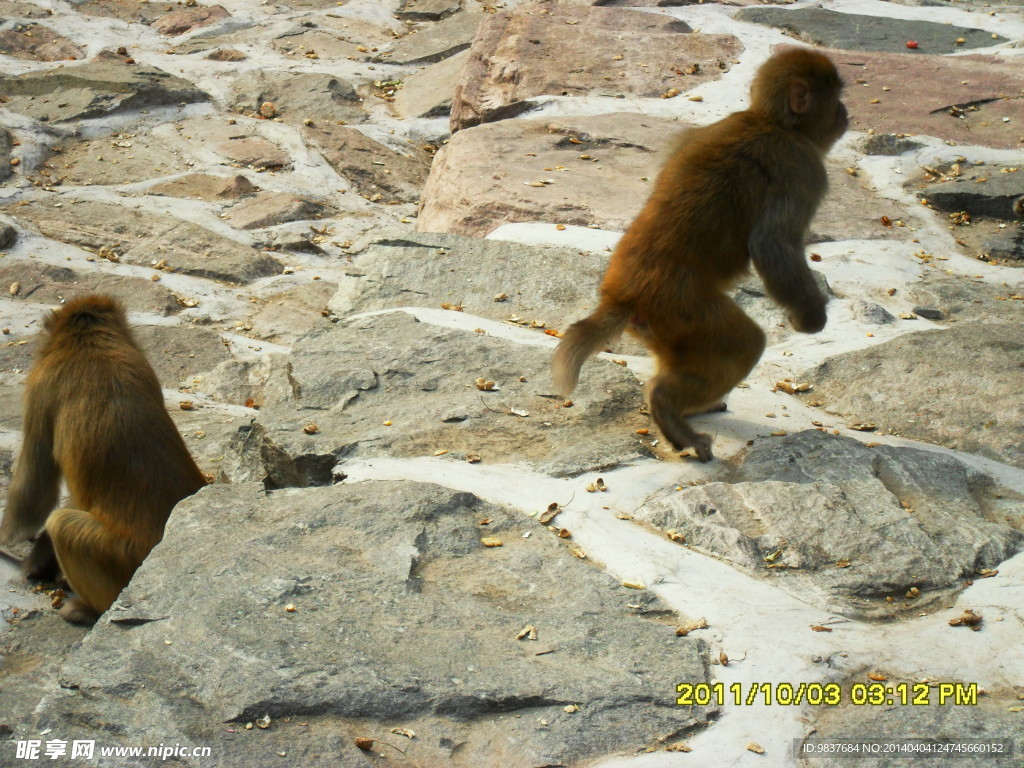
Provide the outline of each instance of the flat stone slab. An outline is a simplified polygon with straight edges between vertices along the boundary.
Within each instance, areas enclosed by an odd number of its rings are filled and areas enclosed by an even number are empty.
[[[259,188],[250,182],[244,175],[224,176],[209,174],[188,174],[178,178],[156,184],[147,189],[147,194],[197,199],[213,202],[236,200],[256,193]]]
[[[401,312],[352,320],[298,340],[292,349],[290,377],[296,393],[283,403],[266,402],[256,423],[257,448],[272,487],[331,484],[335,465],[346,460],[384,456],[405,457],[445,455],[452,461],[464,461],[475,455],[487,463],[523,463],[558,477],[602,470],[650,453],[635,430],[652,426],[649,418],[641,413],[642,389],[631,371],[604,359],[588,364],[572,407],[562,407],[562,399],[553,394],[549,371],[551,347],[525,346],[494,337],[427,325]],[[494,382],[494,391],[481,391],[475,379]],[[305,429],[310,422],[317,426],[312,435]]]
[[[149,2],[145,0],[85,0],[87,1],[75,6],[77,11],[87,16],[112,17],[128,22],[149,24],[167,12],[168,4],[159,2]]]
[[[607,256],[563,247],[534,246],[437,233],[415,233],[407,237],[389,237],[371,243],[348,268],[328,306],[339,316],[390,308],[410,306],[441,308],[442,304],[457,305],[473,315],[535,328],[539,334],[545,329],[560,328],[592,311],[597,301],[597,287],[607,262]]]
[[[162,259],[176,271],[231,283],[243,283],[280,272],[282,266],[273,256],[220,236],[195,224],[172,217],[113,204],[90,201],[57,205],[48,201],[35,201],[30,203],[6,208],[12,216],[32,223],[44,236],[98,252],[102,247],[111,248],[121,262],[143,266],[150,266]]]
[[[0,51],[13,58],[37,61],[58,61],[79,59],[85,56],[85,50],[44,24],[31,23],[7,28],[0,31]]]
[[[375,740],[374,754],[394,745],[419,765],[576,765],[608,754],[626,754],[677,740],[714,714],[704,708],[680,710],[673,701],[674,680],[705,681],[708,674],[700,640],[675,637],[671,613],[650,594],[638,594],[569,552],[564,542],[520,513],[427,483],[365,483],[266,495],[258,484],[210,486],[178,506],[161,541],[119,599],[63,666],[63,686],[46,697],[27,724],[15,724],[19,739],[48,727],[64,739],[97,738],[96,723],[102,722],[104,744],[172,743],[210,746],[220,767],[266,765],[285,755],[305,766],[368,766],[378,763],[355,746],[356,737]],[[483,537],[501,538],[504,547],[484,547]],[[198,760],[177,759],[181,766],[199,766]],[[536,640],[519,634],[534,627]]]
[[[322,123],[363,122],[367,117],[353,84],[338,77],[321,73],[298,73],[261,69],[257,69],[241,74],[233,83],[234,100],[231,108],[250,116],[258,116],[263,103],[269,102],[274,105],[274,116],[289,124],[302,124],[306,119]]]
[[[110,185],[136,182],[187,170],[187,163],[179,154],[169,149],[162,138],[151,135],[116,134],[105,138],[88,141],[68,139],[55,146],[50,156],[34,175],[49,186],[61,184],[84,185]]]
[[[748,7],[737,12],[736,19],[783,29],[792,33],[800,39],[816,45],[846,50],[900,52],[910,55],[931,54],[948,54],[967,49],[987,47],[1007,42],[1007,39],[982,29],[918,20],[906,20],[890,17],[843,13],[822,8],[806,8],[792,9],[761,7]],[[918,48],[908,48],[906,41],[916,41]]]
[[[1024,100],[1021,96],[1020,63],[1011,57],[969,55],[952,57],[884,53],[829,51],[847,85],[843,96],[851,116],[851,129],[862,131],[873,130],[876,134],[927,135],[961,144],[1019,150],[1024,132]]]
[[[867,447],[853,439],[812,430],[757,442],[729,482],[713,482],[690,488],[670,488],[646,500],[633,517],[684,537],[687,545],[722,557],[754,575],[773,580],[823,603],[822,608],[861,618],[891,617],[937,605],[942,607],[982,569],[992,569],[1024,548],[1024,503],[1012,493],[1003,501],[996,481],[949,456],[922,450],[885,446]],[[921,594],[909,600],[906,593],[915,587]]]
[[[411,145],[406,153],[400,153],[370,138],[356,129],[317,120],[312,126],[303,128],[303,136],[310,145],[319,150],[330,165],[342,176],[352,184],[360,195],[372,201],[385,203],[406,202],[417,202],[429,171],[431,158],[427,153]]]
[[[986,165],[972,167],[959,179],[926,185],[917,192],[918,197],[926,199],[931,206],[943,212],[965,212],[974,217],[986,217],[1015,222],[1019,219],[1014,211],[1014,204],[1018,198],[1024,197],[1024,168],[1013,166]]]
[[[1021,398],[1021,353],[1024,348],[1024,324],[1004,323],[958,325],[949,329],[911,333],[873,347],[834,357],[799,378],[813,383],[814,389],[801,397],[823,403],[824,408],[847,419],[849,423],[874,423],[881,431],[946,446],[1020,467],[1024,466],[1024,449],[1020,437],[1020,426],[1024,421],[1024,402]]]
[[[481,23],[454,99],[451,120],[452,132],[474,125],[510,117],[528,109],[527,99],[543,96],[571,96],[576,95],[657,98],[674,89],[681,94],[704,82],[719,78],[743,48],[736,37],[691,33],[691,27],[670,17],[626,9],[578,6],[555,6],[538,12],[536,6],[526,5],[490,16]]]
[[[396,94],[391,106],[396,115],[404,119],[415,117],[447,117],[450,113],[455,89],[469,55],[467,51],[463,51],[439,62],[426,67],[403,80],[403,86]]]
[[[281,192],[263,191],[232,205],[224,215],[225,220],[240,229],[247,230],[267,227],[288,222],[308,220],[318,220],[335,212],[334,208],[322,202]]]
[[[504,223],[527,221],[543,221],[624,231],[649,196],[654,180],[683,124],[665,119],[618,113],[611,115],[499,121],[460,131],[438,152],[422,194],[423,202],[415,225],[419,231],[443,231],[482,237]],[[496,152],[510,160],[497,169],[492,159]]]
[[[230,14],[220,5],[204,5],[195,7],[185,7],[166,14],[153,21],[152,25],[155,30],[161,34],[171,37],[179,36],[188,32],[211,25],[223,19],[228,18]]]
[[[479,25],[486,16],[478,12],[463,10],[441,21],[414,30],[408,35],[402,38],[380,55],[379,60],[397,64],[421,64],[438,62],[470,47]]]
[[[180,137],[193,144],[197,151],[214,152],[222,158],[225,165],[250,168],[257,170],[272,170],[289,169],[292,164],[292,157],[286,150],[262,136],[254,120],[227,118],[220,116],[202,116],[183,121],[180,125]]]
[[[118,299],[128,312],[146,312],[165,316],[176,314],[181,308],[173,293],[161,284],[145,278],[108,274],[97,271],[86,271],[65,266],[59,266],[33,261],[16,261],[0,260],[0,286],[8,286],[17,281],[20,285],[20,290],[16,299],[51,305],[56,308],[63,302],[88,293],[105,293]]]
[[[0,91],[9,97],[4,105],[6,109],[43,121],[56,122],[96,117],[133,110],[206,101],[210,96],[190,82],[151,66],[124,63],[122,58],[108,52],[98,55],[85,64],[73,66],[63,65],[55,68],[13,76],[0,76]]]

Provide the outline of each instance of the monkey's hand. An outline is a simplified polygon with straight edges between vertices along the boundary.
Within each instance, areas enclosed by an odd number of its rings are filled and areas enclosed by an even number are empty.
[[[824,300],[818,305],[807,304],[789,313],[789,320],[795,330],[802,333],[814,334],[819,332],[825,327],[827,319]]]

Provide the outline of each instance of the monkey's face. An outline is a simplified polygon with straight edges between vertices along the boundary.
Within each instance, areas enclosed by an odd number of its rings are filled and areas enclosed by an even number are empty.
[[[826,114],[831,113],[831,119],[823,137],[825,144],[822,149],[827,150],[845,133],[849,125],[849,119],[847,109],[837,94],[832,100],[833,104],[830,110],[826,110]]]

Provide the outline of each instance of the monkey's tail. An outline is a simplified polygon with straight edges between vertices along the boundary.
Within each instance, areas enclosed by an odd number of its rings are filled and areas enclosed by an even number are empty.
[[[583,363],[622,333],[634,312],[627,306],[601,303],[591,315],[571,325],[562,337],[552,360],[552,373],[555,386],[560,395],[567,396],[573,391],[578,381],[579,373]]]

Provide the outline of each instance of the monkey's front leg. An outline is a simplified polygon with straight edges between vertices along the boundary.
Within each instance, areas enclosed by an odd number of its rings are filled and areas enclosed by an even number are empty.
[[[43,530],[34,543],[32,549],[21,565],[22,572],[27,579],[50,581],[57,577],[59,570],[58,562],[51,538],[47,532]]]

